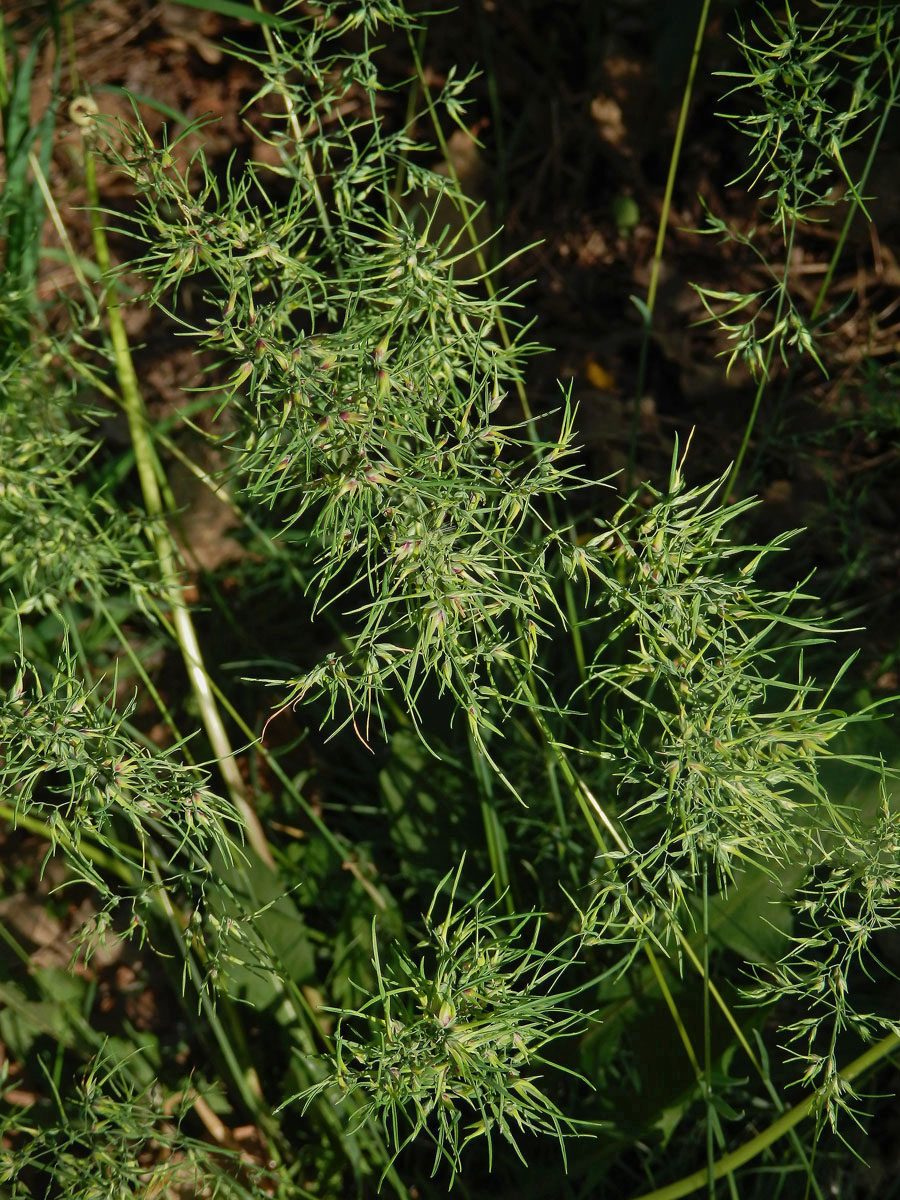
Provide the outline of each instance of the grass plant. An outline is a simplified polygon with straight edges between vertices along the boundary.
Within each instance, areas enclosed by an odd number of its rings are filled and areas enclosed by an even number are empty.
[[[774,361],[816,350],[831,313],[827,281],[808,314],[752,236],[711,218],[710,231],[761,256],[772,286],[752,294],[698,289],[708,311],[758,373],[760,389],[734,467],[715,480],[692,484],[689,448],[675,445],[667,480],[642,483],[611,515],[579,452],[577,411],[564,387],[555,411],[535,417],[528,402],[529,305],[475,234],[475,210],[452,173],[428,165],[466,121],[470,78],[431,78],[421,66],[431,18],[399,0],[331,0],[274,11],[221,1],[197,6],[248,22],[255,35],[226,47],[258,81],[244,112],[261,161],[209,161],[202,123],[152,136],[137,101],[130,121],[108,119],[86,88],[68,111],[80,131],[94,261],[72,263],[86,295],[48,313],[35,300],[44,217],[64,225],[46,182],[57,106],[32,125],[26,94],[36,59],[7,44],[0,93],[5,139],[0,440],[0,805],[10,857],[3,884],[53,911],[66,955],[47,966],[4,908],[0,1024],[6,1088],[0,1179],[9,1197],[252,1196],[490,1195],[500,1186],[532,1194],[652,1196],[739,1194],[825,1195],[840,1139],[853,1140],[873,1073],[895,1063],[900,1040],[890,946],[898,931],[896,769],[880,749],[886,709],[844,706],[849,657],[817,679],[808,662],[839,635],[805,580],[781,589],[768,569],[796,532],[748,543],[741,532],[754,501],[733,498]],[[732,120],[751,138],[747,185],[762,182],[764,218],[786,242],[844,187],[851,217],[864,209],[866,175],[896,96],[897,40],[890,8],[821,3],[813,21],[759,11],[736,37],[746,62],[733,86],[756,101]],[[177,424],[149,404],[127,308],[138,304],[197,354],[204,384],[184,389]],[[232,514],[238,564],[192,577],[172,490],[176,463]],[[118,965],[168,1016],[152,1022],[98,998],[98,979]],[[648,336],[682,134],[678,136],[644,315]],[[47,33],[62,55],[80,10],[52,8]],[[851,177],[843,149],[865,137],[873,145],[861,178]],[[409,79],[386,75],[385,42],[413,65]],[[114,209],[102,191],[112,169],[133,200]],[[702,48],[709,5],[703,5],[680,130]]]

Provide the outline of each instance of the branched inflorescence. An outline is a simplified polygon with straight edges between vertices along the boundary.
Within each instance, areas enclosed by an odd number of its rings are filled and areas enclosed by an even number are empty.
[[[569,484],[572,426],[568,415],[551,441],[539,442],[524,427],[497,424],[495,414],[533,346],[498,336],[501,317],[509,324],[512,303],[457,277],[465,229],[452,233],[438,218],[446,198],[464,203],[450,179],[421,167],[401,171],[411,146],[404,131],[386,136],[376,112],[378,95],[368,73],[338,54],[330,60],[325,48],[340,27],[281,44],[261,96],[281,96],[288,116],[269,120],[265,135],[281,162],[268,179],[259,167],[219,184],[200,155],[180,169],[170,149],[158,155],[140,126],[123,131],[126,148],[114,156],[144,197],[139,230],[150,246],[143,264],[154,300],[198,270],[214,276],[212,327],[193,331],[231,370],[229,391],[244,420],[234,464],[246,494],[277,512],[285,528],[310,522],[321,551],[312,587],[318,608],[341,605],[350,630],[343,652],[290,681],[287,703],[325,693],[331,715],[340,703],[365,738],[387,688],[399,686],[413,715],[426,678],[451,691],[477,735],[490,720],[486,698],[497,692],[496,663],[524,659],[554,602],[539,501]],[[460,80],[449,80],[444,100],[458,120]],[[341,106],[359,113],[354,122],[335,115]],[[387,189],[398,170],[407,186]],[[296,125],[302,111],[307,133]]]
[[[563,1134],[576,1132],[578,1124],[564,1116],[540,1086],[540,1069],[549,1066],[540,1051],[556,1039],[576,1032],[579,1014],[564,1007],[572,995],[552,990],[572,958],[573,947],[559,946],[552,954],[537,949],[540,923],[535,917],[502,918],[478,897],[454,910],[452,896],[444,919],[434,917],[440,887],[425,918],[425,936],[412,954],[393,946],[382,962],[376,949],[379,989],[356,1013],[342,1013],[332,1077],[306,1092],[305,1103],[324,1090],[335,1090],[338,1096],[363,1096],[356,1120],[378,1115],[396,1152],[422,1130],[435,1142],[434,1171],[445,1158],[455,1174],[460,1167],[460,1151],[473,1139],[486,1137],[490,1155],[494,1136],[499,1134],[517,1149],[522,1133],[552,1133],[563,1143]]]

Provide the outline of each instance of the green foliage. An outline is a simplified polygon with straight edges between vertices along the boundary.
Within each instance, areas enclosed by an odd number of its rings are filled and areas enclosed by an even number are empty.
[[[131,711],[116,712],[114,697],[101,699],[97,688],[86,690],[70,654],[60,660],[48,685],[43,686],[36,670],[20,662],[17,679],[0,708],[0,729],[6,750],[0,774],[0,793],[13,808],[13,820],[40,824],[47,832],[51,854],[61,852],[66,860],[70,880],[88,883],[104,906],[82,933],[82,948],[88,957],[108,937],[117,910],[123,903],[130,909],[127,928],[140,931],[157,888],[179,890],[211,870],[209,856],[214,850],[229,859],[234,848],[228,827],[238,824],[229,806],[208,789],[208,777],[179,760],[176,747],[168,754],[153,754],[122,728]],[[131,895],[111,886],[100,867],[111,868],[129,887]],[[158,868],[164,863],[168,871],[162,876]]]
[[[0,582],[15,589],[21,612],[51,610],[66,601],[93,601],[128,588],[136,605],[146,606],[152,593],[152,579],[146,579],[147,551],[140,538],[141,520],[117,510],[99,490],[88,495],[82,478],[87,462],[98,449],[89,427],[71,428],[71,399],[40,365],[26,360],[20,362],[7,376],[3,422],[0,431]]]
[[[269,163],[207,162],[201,124],[155,141],[144,122],[108,123],[87,98],[76,104],[102,289],[52,339],[31,316],[37,256],[8,245],[4,269],[0,497],[4,695],[0,708],[0,805],[16,860],[5,883],[51,907],[50,887],[82,897],[86,908],[63,931],[69,968],[36,966],[6,923],[0,1032],[40,1102],[4,1117],[4,1184],[14,1197],[188,1194],[432,1195],[429,1173],[481,1196],[535,1158],[559,1178],[559,1152],[580,1188],[626,1195],[667,1174],[676,1125],[707,1136],[705,1185],[762,1153],[819,1195],[809,1142],[754,1133],[740,1110],[765,1106],[779,1135],[815,1112],[811,1145],[861,1104],[854,1080],[897,1048],[896,992],[882,947],[897,930],[897,821],[872,709],[842,710],[846,661],[818,682],[807,665],[832,637],[832,624],[803,585],[773,586],[769,561],[791,535],[742,544],[751,502],[728,499],[736,475],[691,486],[677,445],[667,483],[646,483],[602,519],[600,481],[584,478],[571,397],[535,422],[525,399],[529,319],[480,244],[471,276],[475,208],[450,173],[424,166],[453,125],[465,129],[467,78],[427,79],[419,55],[427,24],[399,3],[329,3],[256,13],[254,35],[236,54],[259,81],[246,115]],[[735,118],[752,138],[749,168],[786,239],[831,196],[828,174],[878,106],[895,104],[893,14],[876,8],[825,4],[818,25],[768,17],[741,37],[740,91],[759,96],[760,112]],[[192,343],[208,379],[183,412],[185,426],[200,412],[222,468],[216,478],[145,409],[121,311],[120,274]],[[759,254],[773,283],[752,295],[699,290],[710,312],[731,305],[735,346],[765,381],[775,353],[816,352],[810,330],[826,310],[803,314],[755,239],[717,220],[714,231]],[[168,470],[174,457],[235,517],[242,556],[235,573],[202,576],[203,605],[188,607]],[[50,127],[28,128],[21,90],[35,66],[27,57],[3,94],[8,178],[0,217],[33,233],[42,214],[22,167]],[[103,1036],[92,974],[139,952],[140,987],[171,1006],[177,1038],[114,1013]],[[130,183],[135,204],[115,219],[139,249],[119,273],[111,268],[96,168],[101,158]],[[200,1143],[188,1098],[213,1136],[252,1121],[264,1170]],[[416,77],[388,80],[376,35],[406,49]],[[128,450],[103,435],[108,403],[125,411]],[[808,1099],[786,1114],[781,1088],[800,1077]],[[646,1080],[648,1047],[674,1066]],[[251,15],[223,0],[212,11]]]
[[[774,271],[754,241],[756,229],[744,233],[709,213],[705,230],[743,247],[773,282],[766,288],[751,293],[717,291],[694,285],[708,312],[734,343],[728,366],[741,357],[756,376],[769,377],[775,350],[786,365],[791,346],[818,359],[814,336],[840,246],[858,207],[865,214],[864,188],[887,120],[898,101],[897,55],[900,44],[896,13],[891,7],[816,0],[814,21],[802,20],[788,5],[782,18],[760,6],[762,17],[737,39],[747,69],[723,74],[739,81],[728,96],[749,93],[753,98],[748,111],[726,114],[731,125],[751,141],[750,162],[741,179],[762,187],[761,199],[771,223],[780,227],[788,265]],[[839,245],[811,313],[803,313],[791,293],[791,255],[802,224],[823,221],[828,210],[844,200],[851,207]],[[847,169],[845,152],[868,134],[870,140],[861,179],[854,181]]]
[[[798,919],[791,946],[771,969],[756,968],[761,985],[747,994],[766,1003],[795,998],[806,1012],[787,1026],[792,1057],[804,1066],[803,1081],[816,1083],[818,1107],[834,1128],[841,1110],[860,1098],[842,1077],[836,1057],[837,1037],[850,1028],[867,1044],[883,1032],[898,1032],[894,1014],[860,1010],[850,987],[859,967],[872,980],[878,935],[896,929],[898,919],[897,868],[899,813],[891,811],[885,796],[874,826],[853,820],[814,879],[799,889],[794,901]]]
[[[160,1111],[160,1096],[154,1087],[139,1089],[124,1079],[114,1066],[99,1057],[69,1091],[52,1090],[60,1119],[56,1124],[35,1106],[19,1117],[6,1116],[0,1123],[0,1133],[15,1146],[1,1156],[7,1160],[4,1180],[9,1200],[21,1200],[38,1195],[71,1197],[75,1200],[123,1200],[157,1194],[202,1194],[236,1200],[248,1200],[270,1194],[271,1173],[243,1165],[243,1181],[239,1177],[239,1156],[232,1151],[211,1149],[205,1142],[186,1133],[182,1127],[192,1108],[189,1098],[183,1096],[170,1111]]]
[[[525,426],[498,425],[493,416],[532,346],[499,340],[496,327],[509,328],[511,297],[481,296],[473,281],[459,282],[453,272],[468,249],[435,222],[442,204],[455,193],[445,177],[422,168],[405,169],[407,196],[414,185],[426,198],[420,223],[384,185],[412,147],[405,132],[385,137],[375,120],[375,92],[367,97],[372,112],[349,126],[336,146],[311,143],[308,153],[328,164],[341,152],[350,156],[332,185],[334,212],[323,229],[319,182],[299,176],[291,115],[311,108],[325,115],[359,88],[358,64],[328,54],[327,43],[341,41],[342,24],[314,44],[281,45],[265,89],[284,98],[288,130],[269,128],[265,137],[284,163],[274,171],[291,182],[286,199],[276,203],[253,167],[222,186],[200,153],[180,169],[169,148],[157,155],[141,125],[124,132],[128,151],[113,158],[143,197],[137,232],[151,243],[140,267],[152,280],[151,301],[196,272],[214,280],[208,299],[217,316],[190,332],[234,370],[229,404],[244,420],[235,466],[248,498],[278,510],[283,528],[310,527],[321,549],[318,570],[308,583],[318,610],[342,604],[348,647],[292,681],[286,703],[327,695],[330,716],[345,707],[359,735],[368,738],[372,721],[383,730],[383,697],[396,685],[412,717],[429,676],[465,710],[477,737],[490,719],[483,699],[498,692],[497,664],[530,665],[536,634],[555,604],[546,554],[552,534],[533,518],[541,500],[569,486],[573,414],[567,411],[554,439],[539,443]],[[456,113],[456,84],[434,102]],[[338,78],[320,94],[294,82]]]
[[[33,77],[44,39],[43,34],[35,38],[26,54],[11,53],[7,62],[5,38],[0,35],[3,63],[0,69],[0,114],[3,122],[5,171],[0,206],[0,231],[5,243],[4,275],[6,286],[2,316],[4,360],[16,342],[13,333],[14,326],[6,326],[6,319],[16,307],[30,309],[35,308],[32,282],[38,268],[44,206],[40,183],[46,175],[52,152],[54,123],[54,105],[49,105],[36,123],[32,124],[29,110]],[[52,83],[54,91],[59,90],[61,62],[58,54]]]
[[[549,953],[538,950],[539,923],[526,916],[503,917],[483,907],[481,893],[454,913],[452,893],[446,914],[439,923],[432,914],[442,888],[438,888],[424,921],[426,933],[415,957],[395,947],[383,964],[376,947],[377,990],[357,1012],[342,1012],[335,1040],[334,1075],[305,1093],[305,1105],[324,1090],[363,1097],[354,1119],[360,1123],[377,1114],[395,1155],[423,1130],[435,1141],[434,1174],[445,1158],[451,1167],[450,1182],[461,1168],[461,1152],[467,1143],[485,1136],[491,1161],[494,1133],[500,1133],[522,1157],[517,1141],[523,1132],[555,1134],[563,1147],[563,1135],[576,1127],[541,1090],[534,1068],[551,1065],[539,1052],[561,1036],[571,1036],[581,1014],[566,1009],[561,1002],[575,995],[549,992],[572,959],[571,942]]]
[[[746,175],[768,187],[762,198],[772,201],[774,218],[783,228],[828,200],[837,166],[854,196],[856,190],[843,165],[842,151],[863,137],[880,105],[878,86],[893,74],[893,57],[896,49],[895,16],[880,5],[850,5],[821,0],[815,6],[819,20],[805,23],[787,6],[783,20],[763,10],[766,22],[752,22],[753,39],[746,33],[738,42],[746,61],[746,71],[722,73],[740,80],[729,96],[748,88],[758,95],[760,103],[749,113],[728,118],[753,142]]]
[[[609,741],[626,822],[652,824],[657,840],[652,852],[673,902],[680,903],[684,880],[694,885],[709,863],[723,886],[746,864],[779,868],[808,858],[823,829],[833,829],[837,820],[820,779],[820,763],[832,754],[830,743],[854,719],[839,711],[829,711],[803,666],[803,648],[821,641],[828,630],[822,621],[795,615],[804,594],[770,592],[755,581],[767,554],[783,549],[787,534],[766,546],[742,546],[730,540],[728,526],[746,512],[747,503],[716,504],[721,482],[687,490],[679,470],[674,468],[666,495],[647,488],[657,502],[646,511],[628,503],[603,531],[573,552],[569,570],[580,568],[596,591],[597,620],[626,642],[627,653],[611,656],[605,639],[589,671],[589,686],[606,704],[610,722],[620,727]]]

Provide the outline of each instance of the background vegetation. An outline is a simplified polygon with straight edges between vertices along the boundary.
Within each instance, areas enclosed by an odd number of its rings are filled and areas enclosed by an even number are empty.
[[[892,6],[814,2],[798,5],[472,3],[439,15],[402,2],[107,4],[8,6],[4,15],[0,465],[0,693],[2,1180],[10,1197],[487,1195],[864,1197],[895,1192],[899,840],[892,699],[896,686],[896,261],[891,248],[900,32]]]

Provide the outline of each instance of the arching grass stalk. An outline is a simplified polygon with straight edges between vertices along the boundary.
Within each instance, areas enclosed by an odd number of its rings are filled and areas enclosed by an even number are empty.
[[[718,1180],[750,1162],[807,1118],[817,1112],[817,1094],[813,1094],[797,1104],[759,1134],[734,1151],[717,1160],[713,1168],[714,1179]],[[840,1076],[847,1084],[851,1084],[900,1047],[900,1035],[891,1032],[841,1069]],[[635,1200],[679,1200],[696,1192],[708,1181],[708,1171],[704,1168],[664,1187],[643,1194]]]
[[[625,479],[625,491],[630,492],[633,487],[641,400],[646,380],[650,340],[664,247],[675,182],[680,164],[680,157],[700,54],[708,20],[711,0],[704,0],[699,17],[672,150],[659,220],[646,302],[639,302],[633,297],[642,318],[642,332],[628,458]]]
[[[249,843],[264,862],[273,867],[271,852],[258,818],[248,799],[211,687],[194,626],[179,580],[175,547],[167,525],[157,473],[157,463],[147,425],[146,411],[134,367],[127,335],[118,302],[100,204],[92,132],[97,108],[88,100],[73,103],[73,118],[82,130],[84,169],[95,254],[104,279],[104,295],[117,376],[132,442],[141,489],[147,513],[153,524],[151,534],[171,609],[178,644],[205,729],[230,796],[242,818]]]
[[[224,709],[283,787],[304,812],[311,824],[340,858],[345,857],[347,847],[341,843],[266,746],[242,715],[212,678],[207,679],[215,703]],[[228,505],[239,521],[249,529],[268,555],[285,562],[298,588],[302,590],[306,585],[289,556],[235,501],[233,497],[164,433],[155,428],[151,437],[183,465],[217,500]],[[183,741],[170,713],[130,643],[100,594],[94,593],[93,602],[102,614],[156,704],[162,718],[178,741]],[[123,397],[78,359],[69,356],[66,361],[73,372],[83,377],[109,400],[124,410]],[[178,628],[154,604],[152,596],[147,596],[144,601],[154,610],[157,621],[177,642]],[[391,704],[394,716],[402,721],[404,714],[390,695],[386,702]],[[325,614],[337,633],[341,630],[332,613]],[[164,477],[160,485],[161,493],[169,491]],[[170,491],[167,498],[171,510],[174,506]],[[185,744],[185,757],[191,762],[190,752]],[[73,629],[73,640],[77,646],[77,630]]]
[[[148,516],[156,520],[152,535],[172,612],[173,630],[187,669],[205,727],[233,803],[242,816],[250,845],[270,868],[274,868],[274,860],[256,814],[249,803],[216,702],[217,689],[205,670],[195,630],[178,581],[174,543],[164,519],[163,490],[167,487],[157,479],[158,464],[147,427],[146,416],[110,272],[111,263],[100,211],[95,162],[87,134],[85,138],[85,168],[96,256],[102,272],[107,276],[105,296],[118,378]],[[251,1066],[247,1079],[234,1061],[231,1072],[246,1103],[270,1136],[279,1136],[277,1125],[261,1107],[263,1093]],[[209,1006],[203,985],[189,951],[184,961],[204,1005]],[[219,1038],[227,1060],[231,1052],[226,1039]],[[205,1013],[215,1029],[218,1019],[212,1010]],[[233,1033],[243,1038],[242,1031],[232,1017]],[[165,910],[172,924],[171,904],[165,897]],[[254,891],[249,879],[244,879],[251,899]],[[283,1001],[294,1006],[295,1001],[285,996]],[[281,981],[276,977],[276,990],[281,990]]]

